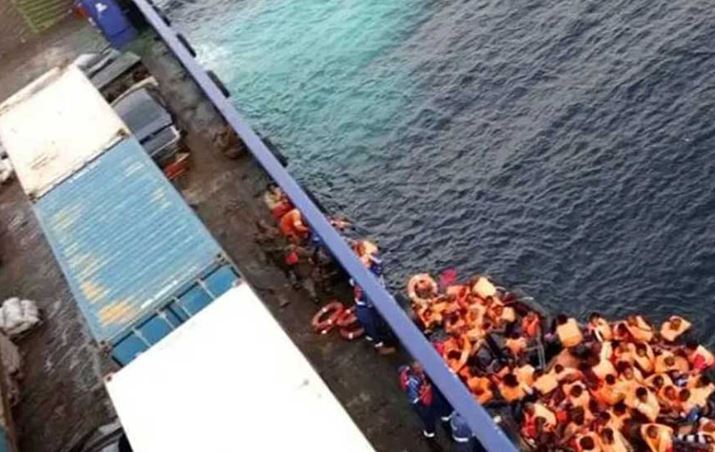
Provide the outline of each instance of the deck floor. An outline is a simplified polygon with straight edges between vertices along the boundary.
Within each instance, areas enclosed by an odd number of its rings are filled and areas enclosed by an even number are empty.
[[[380,451],[426,451],[432,449],[420,438],[418,421],[408,407],[397,385],[397,367],[409,360],[402,354],[380,358],[364,342],[348,343],[338,338],[315,335],[310,328],[310,320],[317,308],[304,293],[295,291],[279,269],[269,263],[263,251],[254,239],[256,220],[269,218],[260,199],[267,180],[263,172],[249,156],[230,161],[214,148],[207,132],[217,124],[214,110],[162,44],[147,36],[135,47],[157,79],[181,125],[187,132],[187,143],[192,153],[192,170],[182,185],[185,197],[223,246],[293,340],[307,357],[376,449]],[[75,306],[66,284],[18,183],[14,182],[0,189],[0,231],[2,235],[0,275],[0,297],[20,296],[37,300],[46,318],[44,325],[20,344],[25,358],[25,376],[21,401],[15,412],[22,450],[26,452],[70,451],[92,430],[113,420],[115,415],[101,382],[101,375],[112,367],[97,351]],[[21,49],[2,63],[0,70],[0,101],[44,71],[83,52],[104,47],[104,42],[92,29],[78,22],[70,21],[33,46]],[[284,301],[291,301],[287,307],[279,308]]]

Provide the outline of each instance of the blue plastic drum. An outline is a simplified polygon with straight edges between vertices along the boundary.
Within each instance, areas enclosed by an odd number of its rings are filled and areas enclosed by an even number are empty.
[[[115,0],[78,0],[78,3],[93,23],[102,33],[111,46],[119,50],[123,48],[136,37],[137,32]]]

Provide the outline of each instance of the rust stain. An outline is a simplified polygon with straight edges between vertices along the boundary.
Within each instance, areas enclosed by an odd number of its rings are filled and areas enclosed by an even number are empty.
[[[85,281],[81,283],[80,288],[83,294],[90,304],[95,304],[100,302],[107,292],[107,289],[102,286],[101,285],[91,281]]]
[[[99,321],[102,327],[105,327],[111,324],[123,322],[132,319],[136,313],[136,307],[132,304],[130,299],[123,299],[102,308],[98,313],[99,317]]]

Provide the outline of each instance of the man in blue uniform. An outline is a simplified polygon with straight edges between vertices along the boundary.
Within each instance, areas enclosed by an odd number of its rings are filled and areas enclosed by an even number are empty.
[[[381,318],[372,304],[360,287],[355,285],[354,287],[355,299],[355,314],[360,324],[365,331],[365,336],[368,341],[372,342],[376,350],[382,355],[386,355],[394,353],[395,349],[386,345],[384,335],[381,326]]]
[[[411,366],[404,366],[400,368],[400,385],[403,391],[407,394],[408,400],[411,406],[423,423],[423,436],[428,439],[434,438],[437,415],[433,402],[433,394],[431,385],[422,367],[418,362],[414,362]]]

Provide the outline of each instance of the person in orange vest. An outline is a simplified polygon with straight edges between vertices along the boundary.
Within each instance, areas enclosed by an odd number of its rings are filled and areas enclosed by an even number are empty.
[[[572,348],[577,346],[582,343],[583,339],[582,333],[578,324],[574,318],[570,318],[564,315],[558,315],[556,321],[555,334],[561,344],[564,348]]]
[[[264,197],[264,202],[271,212],[272,217],[278,222],[288,211],[293,210],[293,206],[281,188],[276,183],[270,183],[267,187]]]
[[[591,335],[599,342],[605,342],[613,340],[613,335],[611,327],[609,323],[598,313],[594,313],[590,314],[588,322],[588,330]]]
[[[674,342],[680,338],[690,329],[691,323],[679,316],[673,315],[661,325],[660,334],[662,338],[669,342]]]
[[[508,338],[505,342],[505,346],[510,352],[513,358],[517,360],[520,358],[527,347],[527,340],[517,332],[513,332]]]
[[[610,427],[606,427],[601,430],[600,440],[603,452],[630,452],[632,449],[619,430]]]
[[[576,450],[579,452],[599,452],[602,450],[600,446],[600,442],[594,433],[588,433],[577,437],[575,442],[576,446]]]
[[[640,427],[641,436],[651,452],[673,452],[673,432],[672,428],[659,424],[651,423],[649,424],[645,424]]]
[[[632,316],[627,316],[626,323],[628,330],[635,340],[646,342],[650,342],[653,338],[654,334],[653,329],[645,320],[642,316],[638,315]]]
[[[526,315],[522,318],[522,326],[521,324],[522,333],[527,340],[535,339],[541,332],[540,318],[536,312],[532,311],[528,311]]]
[[[307,239],[310,234],[310,229],[304,224],[301,212],[296,207],[288,212],[280,219],[279,226],[283,234],[291,241],[295,243],[300,243]]]
[[[632,402],[632,407],[645,416],[649,421],[654,422],[660,413],[660,406],[654,394],[644,387],[640,385],[635,392],[635,397]]]

